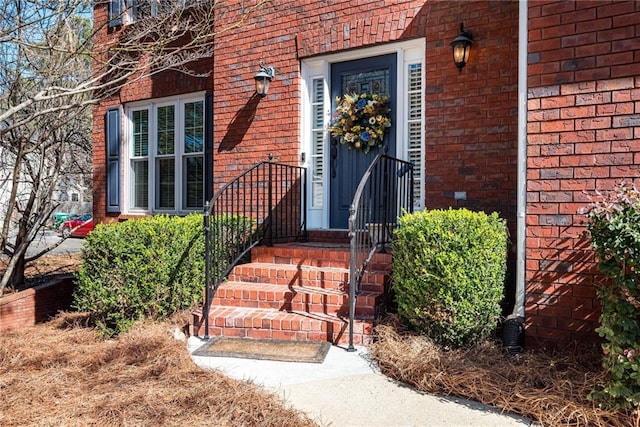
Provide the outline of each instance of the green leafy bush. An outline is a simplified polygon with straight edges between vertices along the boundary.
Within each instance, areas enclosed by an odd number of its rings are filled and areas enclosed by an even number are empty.
[[[456,210],[451,209],[417,212],[400,218],[393,245],[393,267],[395,296],[401,318],[414,328],[425,333],[438,343],[450,347],[460,347],[471,346],[494,332],[500,314],[506,268],[507,233],[505,221],[495,213],[489,215],[464,209]]]
[[[602,307],[600,326],[596,331],[607,341],[603,345],[603,367],[610,373],[608,383],[601,389],[594,391],[590,397],[601,402],[604,406],[635,407],[640,406],[640,193],[634,185],[621,183],[610,193],[602,196],[602,200],[593,203],[585,213],[588,219],[587,227],[590,234],[592,245],[598,255],[598,267],[609,280],[599,283],[597,294]]]
[[[167,216],[162,215],[110,224],[98,224],[93,232],[86,238],[82,263],[77,275],[77,285],[74,295],[74,309],[90,312],[93,322],[105,336],[111,336],[127,330],[137,320],[147,317],[156,319],[169,315],[182,308],[186,308],[202,300],[204,282],[204,251],[203,218],[201,214],[192,214],[185,217]],[[248,220],[238,221],[232,215],[213,222],[224,222],[224,230],[234,234],[238,225],[246,226]],[[219,254],[213,253],[214,270],[219,262]]]

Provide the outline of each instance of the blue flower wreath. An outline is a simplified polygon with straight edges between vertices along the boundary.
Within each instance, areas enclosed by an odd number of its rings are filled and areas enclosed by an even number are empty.
[[[332,136],[339,138],[340,144],[346,144],[349,149],[353,149],[368,153],[371,149],[383,146],[384,135],[387,129],[391,127],[391,120],[389,116],[391,110],[388,104],[388,97],[376,94],[364,93],[360,94],[345,94],[342,98],[338,97],[336,101],[338,105],[330,123],[329,130]]]

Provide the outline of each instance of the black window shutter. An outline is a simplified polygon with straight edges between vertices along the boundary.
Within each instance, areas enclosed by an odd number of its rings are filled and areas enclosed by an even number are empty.
[[[119,26],[123,24],[123,10],[124,12],[123,1],[125,0],[110,0],[108,4],[108,27],[114,27]]]
[[[108,109],[105,117],[106,139],[106,208],[107,212],[121,212],[120,182],[121,170],[120,164],[121,162],[121,129],[120,108],[117,107]]]

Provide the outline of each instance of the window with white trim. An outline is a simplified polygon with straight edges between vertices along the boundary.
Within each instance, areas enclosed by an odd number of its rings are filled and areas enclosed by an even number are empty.
[[[132,158],[131,162],[133,183],[132,188],[133,199],[132,208],[148,210],[148,185],[149,181],[148,177],[149,137],[149,110],[143,109],[141,110],[136,110],[132,112]]]
[[[129,209],[132,212],[170,212],[175,213],[199,210],[203,207],[204,191],[204,99],[182,99],[161,100],[145,105],[139,103],[126,109],[129,129],[125,143],[129,157],[129,168],[125,185]]]
[[[129,22],[133,22],[161,14],[165,10],[172,6],[172,1],[168,0],[127,0],[126,5]]]
[[[198,0],[125,0],[127,16],[127,22],[131,23],[153,16],[155,16],[167,13],[178,8],[188,7],[196,3]]]
[[[203,185],[204,171],[203,155],[204,145],[204,101],[186,103],[184,106],[184,141],[182,162],[183,178],[183,199],[182,201],[183,209],[197,209],[203,207],[203,195],[204,189]]]

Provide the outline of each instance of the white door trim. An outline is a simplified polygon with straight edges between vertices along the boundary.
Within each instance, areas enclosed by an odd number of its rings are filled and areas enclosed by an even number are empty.
[[[319,106],[313,103],[314,82],[323,84],[322,97],[324,105],[322,111],[323,129],[326,129],[331,117],[330,80],[331,64],[334,63],[393,53],[397,54],[397,86],[396,123],[395,128],[397,145],[397,156],[402,159],[408,159],[408,133],[407,122],[409,113],[406,108],[408,103],[407,94],[408,64],[422,63],[422,99],[424,104],[424,67],[426,43],[424,38],[337,53],[301,60],[301,119],[300,126],[301,132],[300,157],[308,171],[307,206],[307,221],[309,229],[327,229],[329,222],[329,201],[328,197],[329,185],[328,157],[329,153],[329,135],[325,130],[322,137],[323,145],[322,197],[316,197],[316,202],[314,206],[314,194],[311,183],[311,178],[315,173],[312,159],[313,143],[319,135],[319,129],[313,130],[314,110],[318,113]],[[424,165],[424,132],[422,132],[420,163]],[[421,194],[416,207],[420,208],[424,203]],[[421,129],[424,129],[424,111],[422,111]]]

